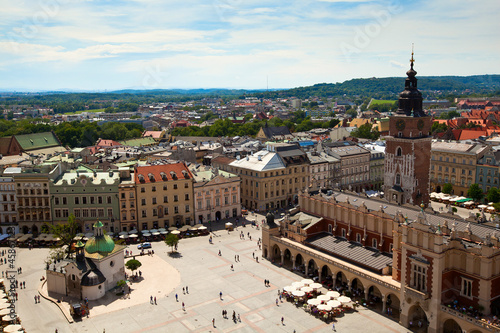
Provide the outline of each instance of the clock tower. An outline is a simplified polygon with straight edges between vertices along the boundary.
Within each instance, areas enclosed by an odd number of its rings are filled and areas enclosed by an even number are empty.
[[[422,204],[427,205],[429,201],[431,143],[432,139],[430,135],[432,121],[430,117],[425,114],[422,107],[422,94],[417,88],[416,72],[413,68],[414,61],[413,52],[410,62],[410,70],[406,72],[405,89],[399,94],[399,106],[396,115],[390,116],[389,129],[389,135],[385,137],[386,141],[384,176],[384,191],[386,200],[400,204]]]

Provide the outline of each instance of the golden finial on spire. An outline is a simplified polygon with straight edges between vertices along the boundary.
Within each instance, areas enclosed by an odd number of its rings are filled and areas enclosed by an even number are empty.
[[[414,57],[414,45],[412,42],[412,50],[410,62],[411,66],[412,69],[413,67],[413,63],[415,62]]]

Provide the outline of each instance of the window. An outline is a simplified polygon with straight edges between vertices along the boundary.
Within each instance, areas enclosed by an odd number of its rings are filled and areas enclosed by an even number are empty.
[[[59,209],[57,209],[53,212],[55,212],[55,216],[56,218],[60,218],[61,216],[61,210]]]
[[[134,193],[132,192],[131,191],[129,197],[132,198],[134,198]]]
[[[163,201],[164,203],[168,203],[168,196],[164,196]]]
[[[396,174],[396,180],[395,184],[397,185],[401,185],[401,178],[400,174]]]
[[[179,209],[178,206],[175,206],[174,209],[174,213],[177,214],[179,213]]]
[[[146,199],[144,198],[142,199],[141,200],[141,204],[142,206],[146,205]]]
[[[98,199],[98,203],[101,204],[103,203],[103,200],[101,196],[99,196]]]
[[[167,189],[167,185],[163,185],[163,190],[166,191]]]
[[[113,210],[112,208],[108,208],[107,213],[107,214],[109,218],[113,217]]]
[[[125,199],[125,193],[121,193],[121,199]]]
[[[174,195],[174,202],[178,202],[178,195]]]
[[[95,209],[91,209],[90,212],[90,216],[93,218],[97,217],[97,210]]]
[[[111,198],[111,196],[108,196],[107,199],[107,204],[111,204],[112,203]]]
[[[377,248],[377,239],[373,238],[375,239],[372,239],[372,246],[373,248]]]
[[[81,217],[81,213],[80,209],[74,209],[74,214],[76,218],[77,216],[77,218]]]
[[[461,295],[467,297],[472,297],[472,280],[462,277],[462,286]]]
[[[185,212],[188,213],[190,212],[190,206],[189,205],[185,205]]]
[[[328,232],[331,233],[332,233],[333,229],[332,225],[330,223],[328,226]]]
[[[356,242],[361,243],[361,234],[357,233],[356,236]]]
[[[156,187],[154,185],[152,188],[152,192],[155,192],[156,191]]]
[[[175,190],[178,188],[177,184],[174,184],[173,187],[174,191]]]
[[[216,201],[215,206],[220,206],[220,198],[216,198]]]
[[[185,188],[189,188],[189,183],[185,183],[184,186]]]
[[[411,280],[412,278],[411,284],[413,288],[419,291],[425,292],[426,290],[426,283],[427,277],[426,272],[427,274],[427,268],[419,264],[412,263],[412,273]]]
[[[89,212],[88,209],[83,209],[82,212],[82,216],[83,218],[87,218],[89,216]]]
[[[158,216],[157,211],[157,209],[155,208],[153,208],[153,216]]]
[[[185,194],[185,200],[188,201],[189,201],[189,194]]]
[[[155,196],[153,199],[152,197],[152,204],[157,204],[157,201]]]
[[[346,231],[343,227],[342,232],[342,237],[346,238]]]
[[[402,156],[402,151],[401,147],[398,147],[396,151],[396,156]]]
[[[168,207],[164,207],[164,215],[168,215]]]
[[[236,196],[237,195],[233,195],[233,201],[232,199],[233,204],[237,203]]]
[[[74,200],[75,205],[79,205],[80,199],[79,201],[79,197],[75,197]]]
[[[145,193],[145,188],[143,187],[141,187],[141,193]]]
[[[200,200],[198,201],[197,202],[198,209],[202,209],[202,201]]]
[[[55,205],[59,205],[60,203],[59,198],[57,197],[54,198],[54,203]]]
[[[142,217],[145,218],[147,217],[146,210],[142,210]]]

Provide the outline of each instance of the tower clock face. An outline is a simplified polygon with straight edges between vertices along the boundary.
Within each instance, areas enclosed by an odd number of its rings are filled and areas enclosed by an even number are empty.
[[[420,119],[417,124],[418,129],[421,130],[422,130],[424,126],[424,122],[423,119]]]
[[[404,130],[405,128],[405,121],[401,119],[399,120],[397,120],[396,124],[396,128],[400,131]]]

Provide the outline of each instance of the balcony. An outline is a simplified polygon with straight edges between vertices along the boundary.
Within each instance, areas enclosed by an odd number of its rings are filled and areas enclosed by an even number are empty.
[[[430,294],[426,292],[420,291],[416,289],[412,288],[408,286],[405,286],[405,293],[407,297],[411,297],[413,299],[424,301],[428,299],[430,299]]]

